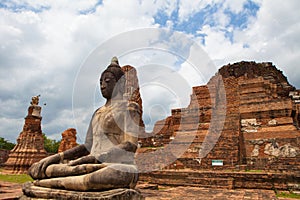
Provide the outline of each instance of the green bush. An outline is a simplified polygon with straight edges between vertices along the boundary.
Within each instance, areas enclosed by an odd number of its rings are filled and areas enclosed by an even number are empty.
[[[14,148],[15,144],[7,141],[7,140],[1,137],[0,138],[0,149],[11,150]]]
[[[44,142],[44,146],[45,150],[49,153],[56,153],[58,152],[59,144],[60,146],[60,141],[58,141],[47,138],[47,137],[43,132]]]

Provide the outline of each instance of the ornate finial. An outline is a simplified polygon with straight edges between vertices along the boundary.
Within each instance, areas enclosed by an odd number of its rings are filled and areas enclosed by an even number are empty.
[[[33,100],[29,103],[32,105],[37,106],[39,103],[39,99],[40,95],[36,95],[38,96],[33,96],[32,99]]]
[[[111,60],[111,64],[114,64],[119,65],[118,59],[115,55]]]

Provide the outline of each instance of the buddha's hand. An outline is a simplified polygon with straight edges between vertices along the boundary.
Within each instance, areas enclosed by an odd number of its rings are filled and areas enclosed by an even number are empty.
[[[29,175],[34,179],[42,179],[47,177],[45,173],[46,170],[49,165],[58,163],[60,162],[62,157],[62,153],[58,154],[55,154],[50,156],[43,159],[38,162],[34,163],[29,169]]]
[[[95,157],[91,155],[86,155],[88,156],[84,156],[75,160],[70,161],[68,164],[70,166],[74,166],[83,164],[94,163],[98,163]]]
[[[103,163],[107,161],[109,155],[108,152],[103,152],[98,156],[96,157],[98,158],[96,158],[99,163]]]

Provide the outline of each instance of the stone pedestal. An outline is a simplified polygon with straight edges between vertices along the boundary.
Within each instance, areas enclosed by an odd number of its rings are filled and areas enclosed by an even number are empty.
[[[34,163],[38,161],[47,156],[47,153],[44,148],[44,141],[41,128],[41,122],[42,118],[40,115],[41,107],[36,104],[32,104],[28,109],[28,114],[25,118],[25,123],[23,129],[18,138],[16,146],[10,151],[8,159],[5,164],[5,172],[9,173],[18,174],[26,174],[30,166]]]
[[[87,200],[85,199],[92,200],[142,200],[144,199],[142,195],[137,190],[122,188],[99,192],[100,191],[91,191],[85,192],[75,191],[71,191],[59,189],[55,189],[35,186],[30,182],[28,182],[23,185],[23,191],[24,195],[20,198],[21,200],[40,199],[58,199]]]

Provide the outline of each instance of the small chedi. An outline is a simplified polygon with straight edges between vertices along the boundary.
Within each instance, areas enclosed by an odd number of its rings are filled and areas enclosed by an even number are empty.
[[[37,104],[39,104],[39,96],[33,96],[32,99],[31,104],[28,109],[28,114],[25,118],[25,123],[23,129],[18,138],[16,146],[13,148],[9,154],[9,157],[5,164],[5,169],[8,173],[21,174],[25,174],[28,170],[31,165],[36,162],[47,156],[47,153],[44,148],[44,141],[41,128],[41,119],[42,121],[41,112],[41,107]]]
[[[184,153],[174,162],[164,168],[172,168],[177,167],[195,169],[233,169],[240,168],[300,172],[300,91],[296,89],[288,82],[286,77],[271,63],[244,62],[229,64],[220,68],[218,72],[206,85],[193,87],[190,104],[187,108],[173,109],[169,117],[156,123],[153,131],[151,140],[140,140],[146,146],[162,146],[174,151],[182,144],[187,143],[187,147]],[[145,168],[151,164],[156,163],[158,159],[141,160]]]
[[[77,135],[76,129],[72,128],[70,128],[66,130],[62,133],[62,139],[59,146],[58,151],[58,153],[65,151],[74,147],[78,145],[76,142],[76,133]]]
[[[106,103],[95,111],[92,117],[89,127],[87,131],[85,143],[46,158],[32,165],[29,170],[29,175],[36,180],[32,183],[28,183],[23,186],[24,195],[28,197],[35,197],[49,199],[142,199],[141,195],[135,188],[138,178],[138,171],[134,160],[140,128],[141,110],[139,104],[126,97],[125,93],[126,85],[126,81],[124,73],[119,65],[118,59],[115,56],[111,61],[111,63],[101,75],[100,80],[100,88],[102,96],[106,99]],[[70,160],[66,164],[65,160]]]

